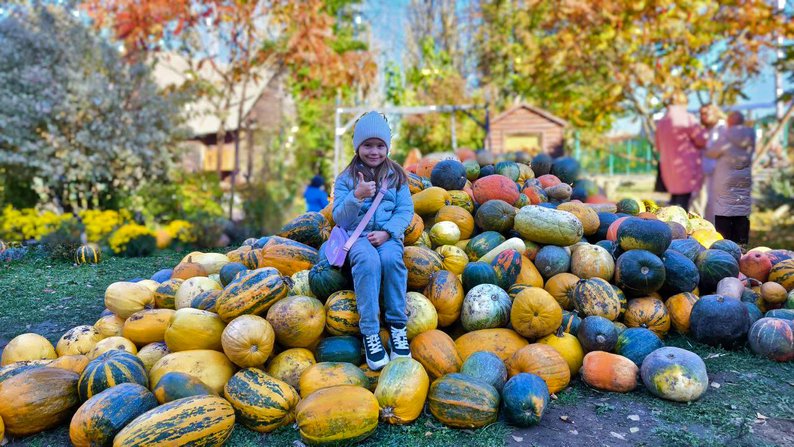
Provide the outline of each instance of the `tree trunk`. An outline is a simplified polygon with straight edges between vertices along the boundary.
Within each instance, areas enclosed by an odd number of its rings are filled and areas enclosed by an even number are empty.
[[[219,127],[216,136],[216,147],[217,153],[216,166],[216,170],[218,177],[219,182],[222,178],[222,151],[225,140],[226,131],[225,130],[225,119],[221,119]]]
[[[785,127],[786,122],[791,119],[794,112],[794,102],[792,102],[777,126],[771,134],[767,141],[760,150],[756,152],[755,159],[756,164],[762,157],[772,146],[779,135]]]

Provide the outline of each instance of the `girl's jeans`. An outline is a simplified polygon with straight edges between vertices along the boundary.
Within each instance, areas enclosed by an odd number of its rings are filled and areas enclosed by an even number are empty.
[[[385,309],[385,319],[388,324],[407,324],[406,308],[407,270],[403,260],[403,254],[404,248],[401,242],[390,239],[378,247],[373,247],[364,234],[353,244],[348,254],[352,270],[357,306],[360,317],[359,327],[362,335],[369,335],[378,334],[380,327],[379,317],[380,313],[379,298],[381,290],[383,291],[383,301]]]

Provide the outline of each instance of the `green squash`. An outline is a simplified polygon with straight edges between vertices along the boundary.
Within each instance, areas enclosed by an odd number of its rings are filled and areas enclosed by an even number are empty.
[[[665,296],[672,296],[680,293],[691,292],[697,287],[700,279],[700,275],[696,265],[686,256],[672,249],[667,249],[661,259],[662,259],[665,270],[665,281],[661,289],[661,293]]]
[[[458,373],[452,373],[443,376],[432,383],[428,395],[428,408],[433,416],[446,426],[454,428],[480,428],[496,422],[499,408],[500,396],[497,390],[492,386],[480,380]]]
[[[588,316],[582,320],[576,335],[582,347],[585,352],[598,351],[612,352],[617,344],[618,332],[612,321],[600,316]]]
[[[322,339],[316,349],[315,357],[317,362],[346,362],[351,363],[357,366],[362,363],[362,346],[359,338],[351,336],[334,336]]]
[[[514,220],[514,228],[520,235],[524,239],[543,244],[563,246],[572,245],[581,240],[583,233],[582,223],[577,217],[570,213],[540,206],[525,206],[517,213]]]
[[[116,434],[136,418],[142,414],[158,406],[158,402],[150,391],[141,385],[133,383],[123,383],[98,393],[81,405],[71,420],[69,434],[73,445],[111,445]]]
[[[330,265],[325,258],[312,267],[308,274],[310,290],[315,297],[324,302],[334,293],[344,289],[348,288],[348,280],[341,270]]]
[[[662,340],[653,332],[645,328],[627,328],[619,334],[615,350],[616,353],[625,357],[634,362],[637,366],[641,366],[643,361],[648,354],[664,346]]]
[[[516,213],[516,209],[510,204],[502,200],[494,199],[486,202],[479,207],[475,214],[475,224],[484,231],[493,231],[503,233],[513,228],[514,220]]]
[[[466,183],[467,179],[467,172],[465,166],[459,160],[442,160],[433,167],[430,178],[431,184],[449,191],[452,190],[462,190]]]
[[[484,351],[479,351],[470,355],[461,367],[460,373],[483,381],[491,385],[499,391],[502,391],[508,375],[505,363],[496,355],[490,352]]]
[[[472,262],[476,261],[481,257],[505,241],[505,237],[496,231],[485,231],[469,240],[464,250],[464,251]]]
[[[221,267],[219,274],[222,286],[226,286],[234,280],[240,272],[246,271],[249,269],[241,263],[234,262],[230,262]]]
[[[199,379],[183,372],[173,371],[167,373],[160,378],[153,390],[155,397],[160,404],[164,404],[179,399],[191,396],[200,395],[211,395],[215,394],[212,389]]]
[[[660,257],[670,245],[672,240],[672,232],[669,226],[664,222],[658,220],[634,218],[629,218],[620,225],[617,232],[617,242],[624,251],[639,249],[646,250]]]
[[[616,262],[614,278],[615,284],[629,297],[646,296],[660,289],[664,284],[666,277],[666,273],[664,265],[662,261],[659,257],[648,251],[644,250],[631,250],[620,255]]]
[[[122,383],[135,383],[148,388],[148,376],[142,360],[136,356],[125,351],[115,349],[104,353],[89,363],[84,370],[78,382],[78,391],[81,401],[85,401],[104,390]]]
[[[748,336],[748,340],[751,350],[758,355],[779,362],[786,362],[794,360],[794,322],[787,320],[772,318],[761,318],[751,326]]]
[[[529,427],[539,423],[550,398],[548,387],[543,379],[535,374],[527,373],[519,373],[508,380],[502,391],[502,413],[509,424],[520,427]]]
[[[700,253],[696,258],[696,262],[700,276],[699,287],[699,291],[703,294],[713,293],[716,289],[718,282],[726,277],[737,277],[739,273],[739,263],[732,255],[722,250],[709,249]]]
[[[491,263],[493,269],[496,277],[497,283],[502,289],[507,290],[514,284],[520,273],[522,265],[522,254],[513,249],[509,249],[500,253]]]
[[[490,264],[483,262],[475,261],[467,264],[464,269],[461,276],[464,290],[466,292],[481,284],[489,284],[498,285],[498,281],[494,269]]]
[[[612,285],[602,278],[592,278],[588,279],[580,279],[577,283],[574,289],[573,296],[574,305],[579,314],[585,316],[597,315],[605,318],[611,321],[617,319],[621,310],[621,304],[620,299],[616,290]]]
[[[496,285],[488,284],[482,284],[473,288],[465,294],[461,311],[460,320],[463,327],[467,332],[484,329],[505,327],[510,320],[512,302],[509,296],[503,289]]]

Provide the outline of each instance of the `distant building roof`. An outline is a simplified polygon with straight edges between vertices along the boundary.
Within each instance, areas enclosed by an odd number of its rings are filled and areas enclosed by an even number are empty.
[[[491,124],[496,123],[505,118],[517,110],[522,108],[526,109],[543,117],[549,120],[564,127],[568,125],[567,121],[554,115],[549,112],[537,107],[532,106],[528,104],[523,103],[515,106],[503,112],[494,118],[491,122]]]
[[[234,130],[239,127],[237,109],[241,101],[243,102],[243,117],[248,115],[259,98],[264,92],[275,73],[271,70],[261,68],[256,71],[255,75],[246,88],[245,96],[243,99],[243,84],[240,83],[234,87],[230,104],[229,115],[226,121],[226,130]],[[154,67],[153,73],[156,83],[162,88],[181,86],[190,79],[191,64],[182,56],[172,53],[162,53],[157,56],[157,62]],[[188,118],[187,125],[195,136],[216,134],[221,124],[220,120],[214,112],[212,102],[207,98],[202,96],[197,98],[187,106]],[[220,76],[205,63],[199,70],[201,78],[206,81],[220,84]]]

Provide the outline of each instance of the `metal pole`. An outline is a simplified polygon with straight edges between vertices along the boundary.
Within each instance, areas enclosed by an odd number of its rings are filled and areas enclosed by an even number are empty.
[[[334,179],[338,176],[339,172],[340,144],[340,133],[341,120],[340,111],[337,106],[335,113],[334,143],[334,160],[333,165]]]
[[[650,144],[646,144],[646,172],[651,172],[651,148]]]
[[[782,74],[778,66],[775,69],[775,90],[776,112],[776,116],[778,120],[782,120],[785,112],[782,98],[783,94],[783,83]],[[782,33],[779,33],[777,37],[777,61],[783,60],[784,56],[783,50],[784,42]],[[786,0],[777,0],[777,10],[783,15],[786,4]]]
[[[451,134],[451,138],[452,148],[454,152],[457,148],[456,130],[455,127],[456,123],[455,118],[455,112],[454,109],[450,116]]]
[[[630,174],[631,160],[632,155],[631,152],[632,144],[631,140],[627,140],[625,144],[626,144],[626,156],[627,154],[625,169],[627,175]]]

